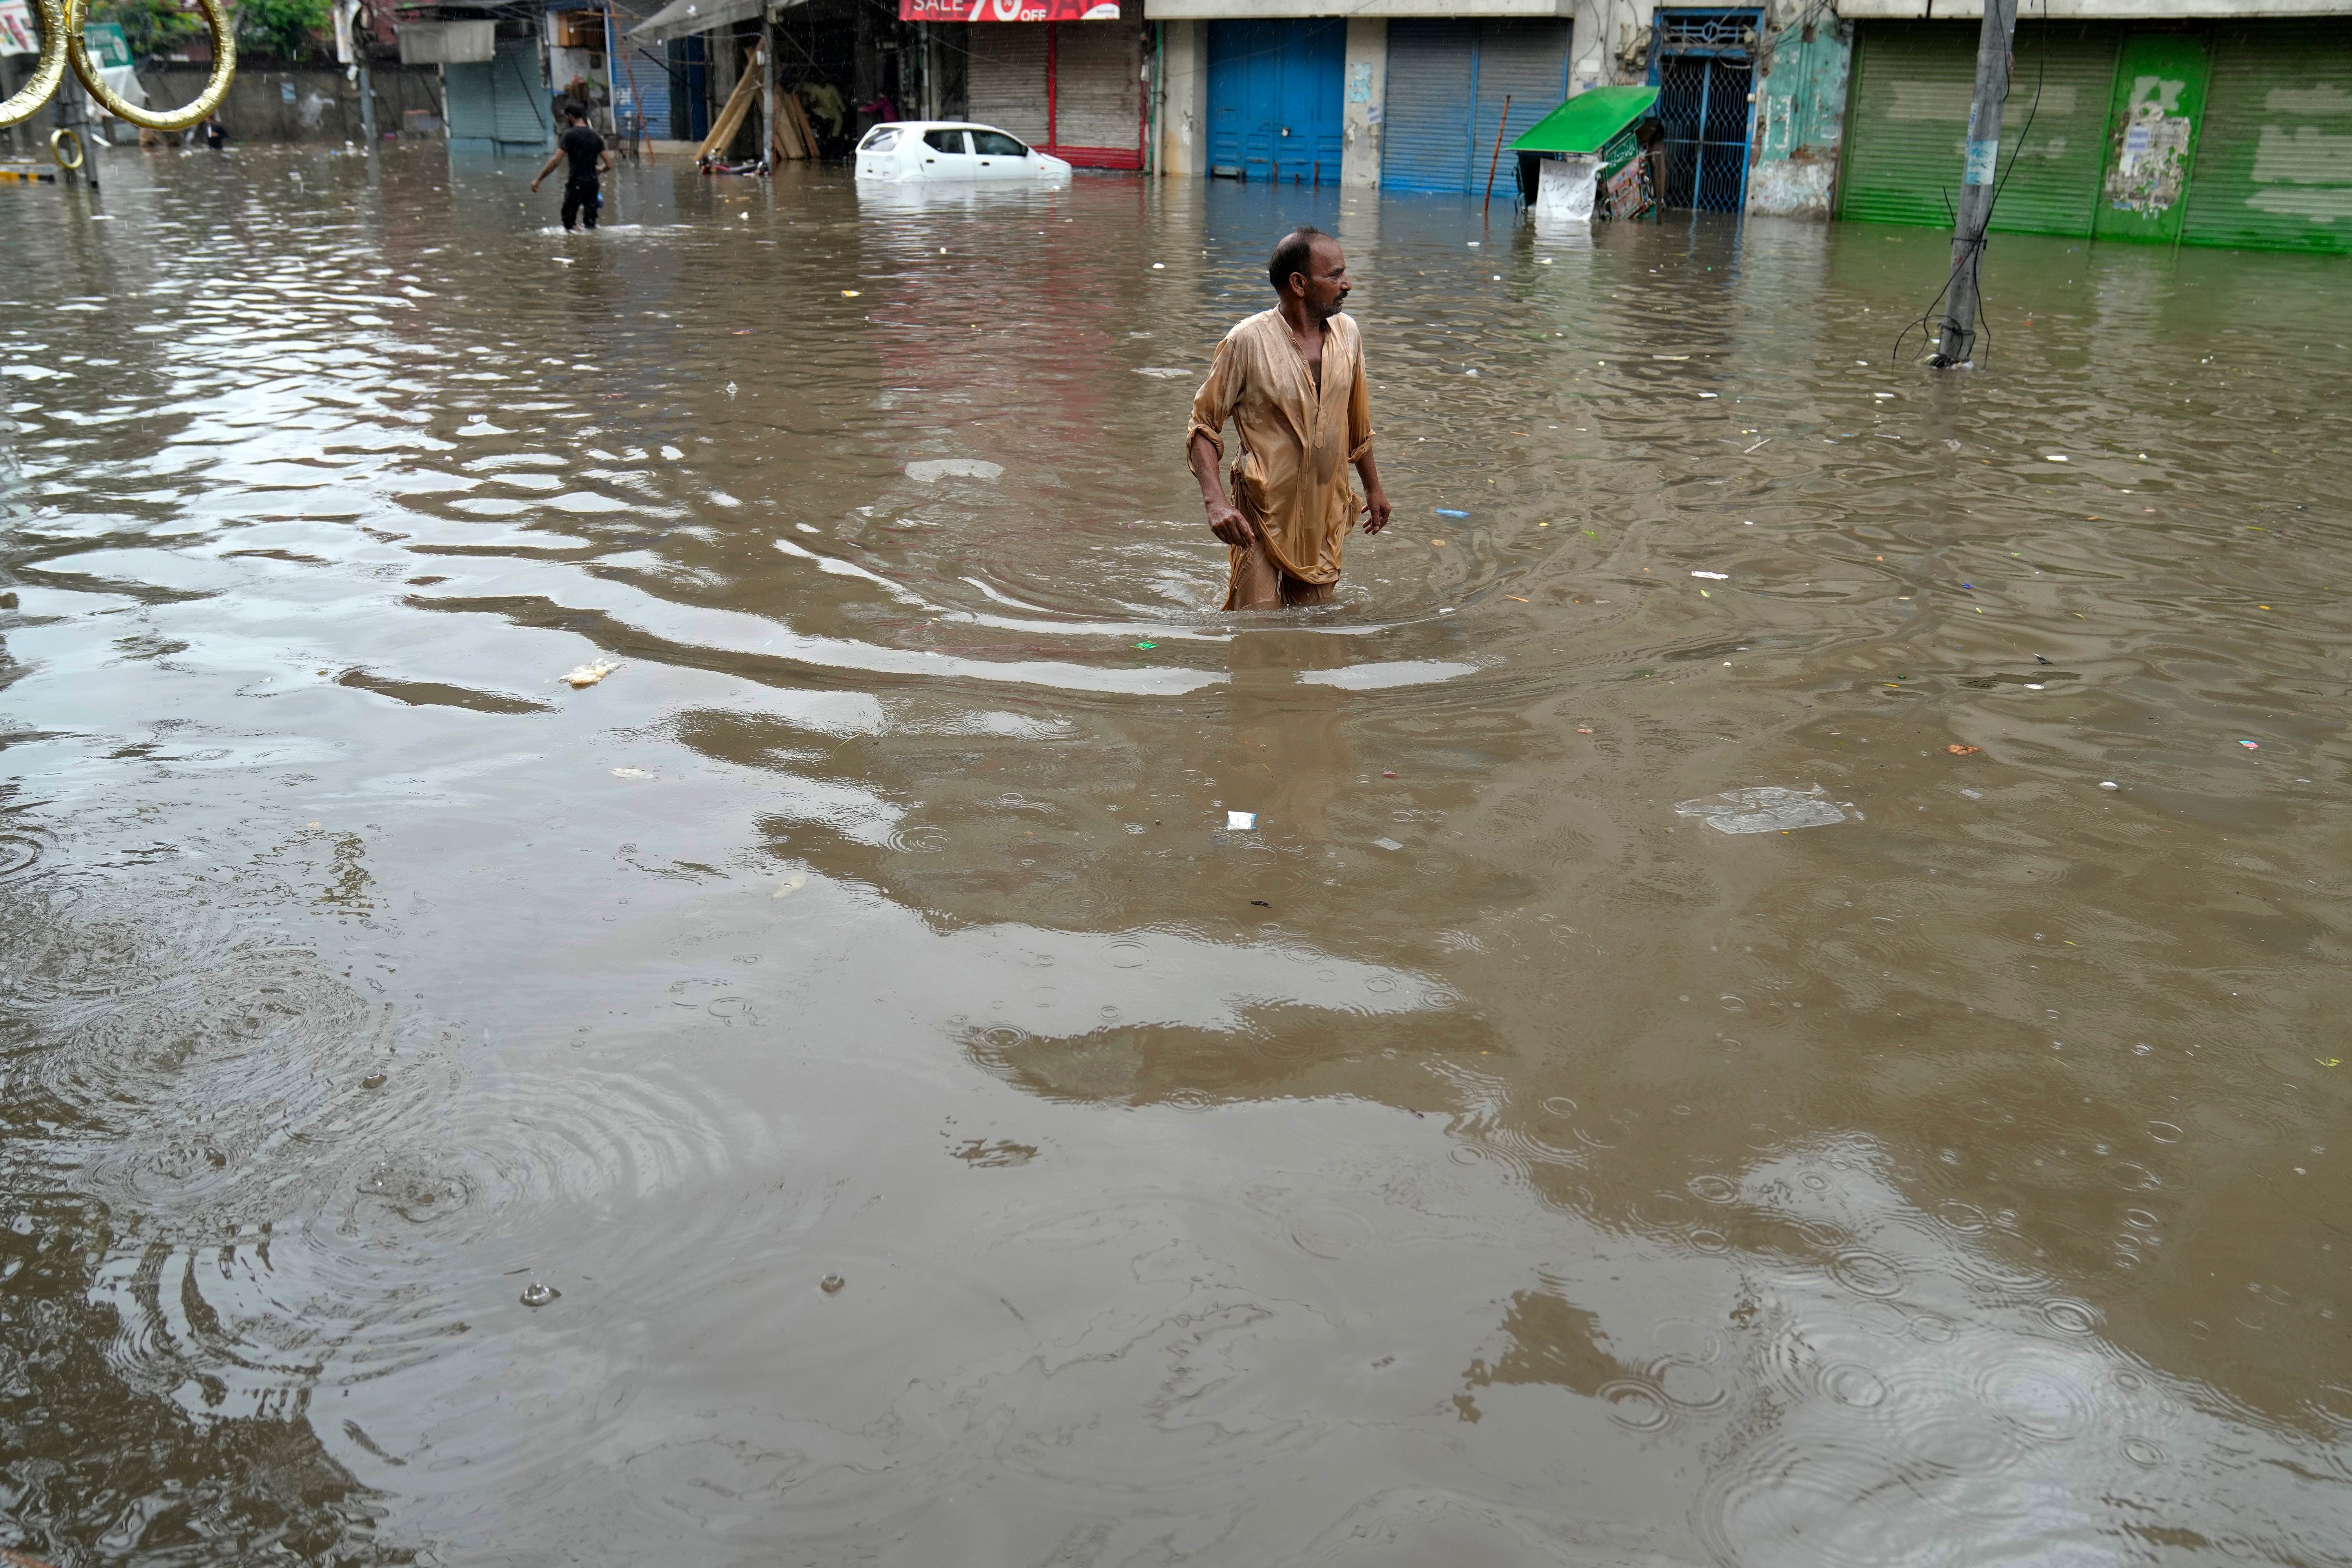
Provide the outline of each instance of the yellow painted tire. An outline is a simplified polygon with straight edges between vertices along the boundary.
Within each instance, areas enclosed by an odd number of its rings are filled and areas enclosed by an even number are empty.
[[[85,148],[79,134],[68,128],[58,128],[53,132],[49,140],[50,155],[59,168],[69,172],[80,169],[86,161]]]
[[[14,126],[31,118],[52,99],[62,80],[67,59],[68,27],[65,6],[57,0],[37,0],[41,16],[42,49],[35,73],[20,90],[0,104],[0,128]]]
[[[154,112],[128,103],[107,88],[89,55],[80,24],[85,0],[67,0],[69,24],[64,35],[69,62],[85,89],[105,111],[133,125],[158,131],[181,131],[199,124],[217,110],[233,83],[236,61],[233,22],[223,0],[197,0],[209,27],[215,58],[209,79],[196,100],[179,109]]]

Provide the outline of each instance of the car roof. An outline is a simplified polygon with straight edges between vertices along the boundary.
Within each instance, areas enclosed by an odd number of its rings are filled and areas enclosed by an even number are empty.
[[[902,121],[879,123],[871,129],[895,129],[918,132],[934,129],[983,130],[1007,135],[1013,134],[998,127],[980,122],[965,121]]]

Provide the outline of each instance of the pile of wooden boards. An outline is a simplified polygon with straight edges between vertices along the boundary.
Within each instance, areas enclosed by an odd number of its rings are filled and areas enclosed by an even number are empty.
[[[817,156],[817,138],[808,121],[804,108],[797,95],[790,92],[779,92],[773,126],[772,151],[774,162],[814,160]]]
[[[698,161],[708,160],[722,154],[732,142],[745,119],[758,102],[761,78],[759,47],[747,50],[743,68],[719,119],[697,152]]]
[[[746,118],[757,105],[764,72],[758,47],[748,51],[743,68],[719,118],[698,150],[698,162],[720,157],[733,142]],[[797,95],[788,92],[778,92],[772,131],[771,154],[773,162],[814,160],[819,154],[817,138]]]

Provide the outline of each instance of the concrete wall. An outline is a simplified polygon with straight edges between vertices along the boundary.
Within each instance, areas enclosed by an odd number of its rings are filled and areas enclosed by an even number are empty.
[[[1169,176],[1206,176],[1209,165],[1207,89],[1208,81],[1207,24],[1202,21],[1175,21],[1165,24],[1161,81],[1160,171]]]
[[[339,68],[279,68],[243,64],[218,115],[232,142],[338,144],[362,137],[362,117],[358,89]],[[436,67],[407,68],[387,63],[372,68],[378,133],[399,132],[405,110],[422,110],[439,116],[441,106]],[[205,67],[174,65],[140,74],[152,106],[177,105],[193,100],[209,77]],[[110,126],[110,139],[136,141],[136,129],[117,122]]]
[[[1852,26],[1828,16],[1772,32],[1758,68],[1747,210],[1751,214],[1828,219],[1844,119],[1851,54]]]
[[[1380,182],[1387,57],[1387,20],[1383,17],[1351,17],[1347,26],[1344,64],[1342,186],[1376,189]]]

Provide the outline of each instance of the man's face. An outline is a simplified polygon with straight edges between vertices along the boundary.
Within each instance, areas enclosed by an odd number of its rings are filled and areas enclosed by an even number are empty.
[[[1352,286],[1348,279],[1345,256],[1339,245],[1327,237],[1314,241],[1307,271],[1292,276],[1305,279],[1304,300],[1311,319],[1321,322],[1340,312]]]

